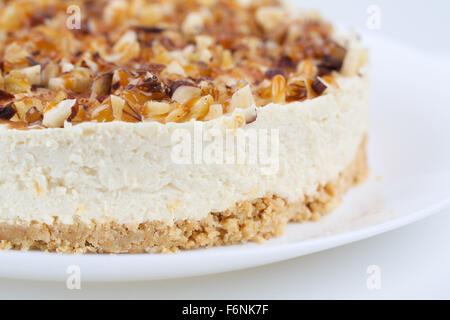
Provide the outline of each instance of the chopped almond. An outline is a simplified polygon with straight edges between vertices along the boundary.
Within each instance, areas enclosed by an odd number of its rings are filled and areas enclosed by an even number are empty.
[[[7,92],[14,94],[22,93],[30,91],[31,87],[31,85],[30,81],[25,73],[24,73],[19,70],[12,70],[5,78],[5,83],[4,85]]]
[[[187,102],[193,98],[200,97],[201,93],[201,89],[197,87],[189,86],[184,86],[186,85],[178,87],[173,94],[172,99],[173,100],[181,104],[183,104]]]
[[[231,100],[230,107],[233,109],[239,108],[244,109],[246,109],[250,107],[255,104],[251,89],[249,85],[248,85],[234,93]]]
[[[111,104],[113,112],[114,119],[117,120],[121,120],[122,118],[123,110],[125,106],[125,101],[121,98],[117,96],[113,95],[111,95]]]
[[[187,16],[182,25],[182,30],[184,34],[189,36],[193,36],[201,32],[201,31],[204,27],[204,19],[202,15],[200,13],[196,12],[192,12]]]
[[[69,100],[64,100],[59,103],[54,107],[44,113],[43,120],[43,125],[49,128],[55,128],[62,127],[65,121],[69,119],[73,111],[72,108],[76,105],[77,99],[67,99]]]

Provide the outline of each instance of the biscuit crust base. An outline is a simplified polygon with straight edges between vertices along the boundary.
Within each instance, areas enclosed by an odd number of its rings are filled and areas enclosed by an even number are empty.
[[[318,191],[314,197],[304,197],[293,203],[289,203],[285,200],[274,195],[249,201],[240,202],[234,207],[223,212],[211,213],[201,221],[178,221],[172,226],[156,221],[144,223],[135,226],[113,223],[102,223],[91,226],[80,222],[69,225],[58,223],[51,225],[36,222],[28,225],[18,225],[0,224],[0,249],[12,249],[53,251],[65,253],[166,253],[192,249],[249,242],[259,242],[282,235],[289,222],[297,222],[318,221],[320,217],[336,208],[341,203],[341,197],[347,190],[363,181],[368,176],[368,170],[366,156],[366,145],[365,140],[361,145],[352,163],[334,180],[323,186],[319,186]]]

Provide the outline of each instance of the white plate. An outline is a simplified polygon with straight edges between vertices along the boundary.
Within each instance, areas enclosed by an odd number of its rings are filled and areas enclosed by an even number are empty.
[[[370,136],[370,163],[372,175],[368,182],[350,192],[339,209],[319,222],[300,225],[291,223],[284,237],[270,241],[263,245],[251,244],[192,251],[169,255],[88,255],[80,256],[48,254],[37,252],[0,252],[0,277],[42,280],[64,280],[68,277],[67,268],[73,265],[80,266],[82,281],[118,281],[162,279],[202,275],[249,268],[292,258],[328,249],[353,242],[404,226],[438,212],[450,203],[450,147],[450,108],[448,78],[450,71],[450,61],[434,58],[387,40],[388,39],[367,38],[372,53],[374,88],[373,92],[372,125]]]

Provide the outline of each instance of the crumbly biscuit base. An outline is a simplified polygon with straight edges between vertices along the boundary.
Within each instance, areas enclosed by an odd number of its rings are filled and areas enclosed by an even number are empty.
[[[289,203],[285,200],[274,195],[249,201],[240,202],[234,207],[223,212],[211,213],[201,221],[180,221],[171,226],[157,221],[142,223],[136,226],[119,224],[113,222],[90,225],[80,222],[70,225],[55,222],[52,226],[37,222],[27,225],[18,225],[0,224],[0,249],[12,249],[54,251],[65,253],[142,253],[146,252],[163,253],[192,249],[249,242],[260,242],[283,234],[288,222],[298,222],[317,221],[323,215],[333,210],[340,204],[342,195],[350,188],[363,181],[368,176],[368,170],[366,158],[366,143],[363,142],[353,162],[340,174],[338,178],[319,188],[317,193],[312,197],[306,196],[294,203]]]

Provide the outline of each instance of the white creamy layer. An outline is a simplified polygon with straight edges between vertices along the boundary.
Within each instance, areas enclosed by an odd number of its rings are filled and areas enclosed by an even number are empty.
[[[258,165],[220,164],[178,164],[173,159],[175,143],[172,139],[178,128],[194,134],[194,122],[164,125],[154,122],[134,124],[118,122],[100,124],[86,123],[67,128],[22,131],[8,129],[3,125],[0,132],[0,222],[12,223],[33,221],[51,223],[57,220],[69,224],[73,223],[74,217],[86,223],[111,221],[134,224],[155,220],[171,223],[179,219],[202,219],[212,212],[224,211],[239,202],[274,194],[294,202],[306,195],[314,195],[319,184],[324,184],[333,179],[352,161],[368,127],[368,77],[365,68],[359,76],[337,79],[341,88],[313,100],[285,105],[272,104],[258,110],[257,121],[245,126],[243,130],[277,129],[279,133],[279,144],[278,171],[274,174],[265,174]],[[225,117],[204,123],[205,128],[215,128],[229,135],[238,134],[228,132],[232,118]]]

